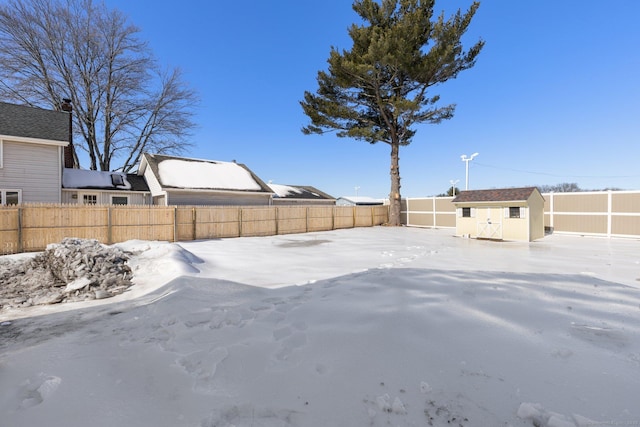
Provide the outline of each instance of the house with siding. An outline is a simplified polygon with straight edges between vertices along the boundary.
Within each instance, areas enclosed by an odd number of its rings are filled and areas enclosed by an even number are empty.
[[[536,187],[526,187],[522,188],[516,188],[462,191],[451,201],[456,207],[456,235],[484,239],[500,240],[531,241],[544,237],[544,198]]]
[[[144,153],[138,171],[138,175],[144,177],[149,187],[152,198],[152,205],[227,205],[231,206],[256,205],[271,205],[273,191],[256,175],[245,165],[234,162],[227,162],[197,159]]]
[[[0,205],[26,203],[61,203],[62,175],[65,147],[69,146],[70,136],[69,113],[42,109],[0,102]]]
[[[78,204],[119,205],[151,205],[151,193],[144,177],[136,174],[129,174],[121,172],[112,172],[64,168],[62,176],[62,203]]]
[[[336,199],[312,186],[286,185],[268,183],[267,185],[274,192],[273,201],[273,205],[310,205],[333,206],[336,204]]]

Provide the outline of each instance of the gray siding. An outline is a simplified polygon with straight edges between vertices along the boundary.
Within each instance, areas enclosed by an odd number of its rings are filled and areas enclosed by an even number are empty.
[[[22,203],[59,203],[61,190],[61,166],[62,148],[57,146],[44,145],[29,143],[19,143],[3,140],[3,166],[0,170],[0,188],[22,189]]]
[[[239,194],[219,193],[197,192],[184,192],[168,191],[168,196],[167,205],[181,205],[230,206],[250,206],[257,205],[268,206],[270,201],[270,194]]]

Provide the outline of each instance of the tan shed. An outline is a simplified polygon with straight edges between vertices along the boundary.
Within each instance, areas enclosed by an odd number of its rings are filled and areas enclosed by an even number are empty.
[[[488,239],[522,241],[532,241],[544,237],[544,198],[536,187],[462,191],[451,201],[456,207],[456,235],[475,238]]]

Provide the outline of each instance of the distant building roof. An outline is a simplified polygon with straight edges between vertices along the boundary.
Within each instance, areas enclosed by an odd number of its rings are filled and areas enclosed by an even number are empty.
[[[0,135],[13,136],[19,137],[41,139],[53,141],[69,142],[69,113],[6,103],[0,101]]]
[[[116,191],[141,191],[148,192],[149,188],[144,177],[133,174],[128,174],[120,172],[97,171],[91,170],[73,169],[65,168],[63,171],[62,187],[66,189],[90,189]]]
[[[321,200],[335,200],[335,198],[311,186],[284,185],[268,183],[268,186],[275,194],[277,198],[298,199]]]
[[[522,188],[495,189],[485,190],[469,190],[461,191],[452,201],[452,203],[478,202],[509,201],[527,201],[534,191],[538,191],[536,187],[524,187]]]
[[[338,198],[337,202],[346,202],[347,204],[360,205],[384,205],[382,200],[369,197],[365,196],[342,196]]]
[[[161,155],[145,153],[138,174],[143,174],[147,166],[151,168],[160,185],[165,189],[204,190],[235,191],[260,192],[272,194],[272,190],[245,165],[234,162],[226,162]]]

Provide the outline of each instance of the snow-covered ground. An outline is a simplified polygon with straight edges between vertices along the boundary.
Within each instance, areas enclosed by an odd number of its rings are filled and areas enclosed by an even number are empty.
[[[551,235],[533,243],[477,241],[453,237],[451,230],[376,227],[297,235],[200,241],[176,244],[135,241],[119,245],[122,249],[141,252],[131,260],[135,286],[112,299],[0,312],[0,426],[168,426],[202,427],[225,426],[622,426],[640,425],[640,240]]]

